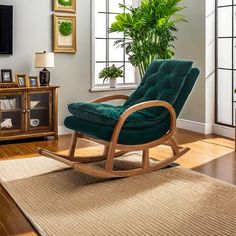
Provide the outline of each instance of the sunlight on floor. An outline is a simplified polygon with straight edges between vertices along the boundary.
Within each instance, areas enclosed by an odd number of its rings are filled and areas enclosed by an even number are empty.
[[[181,146],[189,147],[190,149],[191,150],[177,160],[176,163],[178,163],[187,168],[195,168],[216,159],[221,157],[234,151],[234,141],[232,140],[228,140],[221,138],[218,138],[214,139],[204,139],[192,142],[186,143]],[[152,148],[150,153],[152,158],[158,159],[162,159],[167,157],[167,155],[171,155],[171,152],[169,147],[165,146],[159,146],[161,147]]]
[[[191,148],[189,149],[191,150],[175,162],[187,168],[195,168],[202,165],[212,161],[225,155],[234,152],[234,140],[225,139],[220,137],[221,138],[215,138],[201,139],[196,141],[184,143],[182,146]],[[171,149],[167,146],[161,145],[161,146],[150,149],[150,157],[160,160],[164,159],[172,155]],[[92,155],[102,155],[103,151],[103,146],[99,145],[98,146],[88,147],[81,147],[76,149],[76,155],[82,156],[86,157]],[[67,151],[64,151],[60,154],[67,154]]]

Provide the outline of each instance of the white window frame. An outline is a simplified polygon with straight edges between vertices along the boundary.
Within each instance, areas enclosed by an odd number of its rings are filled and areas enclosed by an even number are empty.
[[[91,79],[90,86],[90,90],[91,92],[111,90],[128,90],[137,88],[138,83],[139,85],[140,79],[137,67],[136,69],[135,67],[135,79],[134,83],[127,83],[117,84],[117,87],[115,88],[110,88],[109,85],[105,84],[95,84],[95,62],[96,64],[95,57],[95,39],[96,41],[95,34],[95,16],[94,1],[100,1],[98,0],[90,0],[91,12],[91,18],[90,16],[91,22],[91,30],[90,28],[91,34],[91,40],[90,44],[91,52],[91,70],[90,75]],[[138,4],[139,0],[134,0],[135,4]]]

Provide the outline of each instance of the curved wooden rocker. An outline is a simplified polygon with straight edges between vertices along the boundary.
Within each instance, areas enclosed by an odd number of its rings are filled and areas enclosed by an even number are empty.
[[[194,85],[199,73],[198,69],[192,70],[195,72],[187,76],[193,79],[188,81],[186,81],[187,85],[180,87],[184,91],[180,93],[181,99],[177,99],[173,105],[165,101],[157,100],[151,100],[139,103],[128,107],[119,117],[114,127],[110,140],[94,138],[77,130],[75,130],[73,134],[68,156],[57,154],[44,149],[39,149],[39,153],[47,157],[52,158],[80,171],[81,172],[93,176],[104,178],[120,178],[138,175],[161,169],[171,164],[189,150],[189,148],[184,148],[177,145],[173,137],[176,129],[176,110],[178,115]],[[168,112],[164,120],[169,119],[169,127],[167,132],[156,140],[140,144],[125,144],[119,142],[119,138],[122,131],[125,127],[125,122],[133,115],[142,110],[155,108],[160,107]],[[84,138],[98,143],[104,145],[104,151],[103,155],[86,157],[75,157],[75,150],[77,138]],[[133,151],[139,151],[142,150],[142,160],[141,167],[129,170],[114,170],[114,161],[116,157],[120,157],[126,153]],[[163,144],[168,146],[172,149],[173,155],[161,161],[150,164],[149,149]],[[97,104],[117,99],[129,100],[129,97],[125,95],[115,95],[113,96],[108,96],[97,99],[91,102]],[[104,168],[97,166],[96,162],[106,160]],[[162,125],[163,121],[158,124]]]

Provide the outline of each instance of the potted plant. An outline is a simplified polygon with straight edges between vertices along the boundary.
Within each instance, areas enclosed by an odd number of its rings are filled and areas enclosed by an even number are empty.
[[[116,86],[117,81],[115,80],[119,77],[123,77],[123,70],[121,70],[121,67],[117,68],[113,63],[113,65],[109,67],[105,67],[99,74],[99,78],[103,79],[103,83],[107,80],[109,80],[110,86],[111,88],[115,88]]]
[[[141,78],[142,78],[150,63],[155,59],[170,59],[174,54],[173,48],[174,50],[173,41],[177,38],[174,34],[177,30],[176,24],[180,21],[186,21],[184,17],[179,13],[184,8],[178,5],[184,0],[142,0],[140,5],[137,7],[127,6],[120,3],[120,7],[125,9],[125,13],[118,14],[116,17],[116,21],[112,24],[109,30],[110,33],[116,32],[124,34],[124,39],[120,39],[115,42],[115,45],[125,48],[126,53],[129,57],[129,60],[133,66],[138,66]]]

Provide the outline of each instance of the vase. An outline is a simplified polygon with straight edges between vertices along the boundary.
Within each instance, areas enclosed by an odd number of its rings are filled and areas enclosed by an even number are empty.
[[[116,88],[117,81],[115,80],[117,79],[111,79],[109,80],[110,84],[110,88]]]

